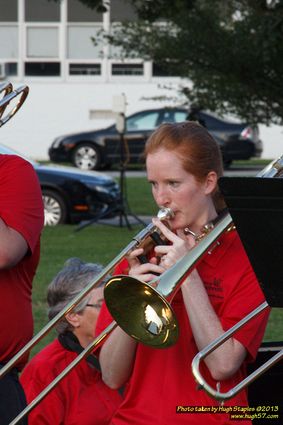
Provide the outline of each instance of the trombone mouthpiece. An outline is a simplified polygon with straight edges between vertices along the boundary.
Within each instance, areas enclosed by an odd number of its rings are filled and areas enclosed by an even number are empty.
[[[174,217],[174,213],[173,212],[170,208],[164,207],[163,207],[158,211],[157,218],[161,220],[161,221],[166,220],[168,220]]]

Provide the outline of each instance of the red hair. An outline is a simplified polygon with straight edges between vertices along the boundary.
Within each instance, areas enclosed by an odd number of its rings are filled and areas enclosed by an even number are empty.
[[[180,123],[166,123],[162,124],[154,131],[146,142],[144,154],[146,159],[148,154],[154,153],[160,149],[172,151],[180,157],[184,170],[193,175],[198,182],[203,182],[207,176],[209,172],[214,171],[217,175],[219,179],[223,174],[223,165],[221,152],[217,143],[206,128],[195,122],[182,122]],[[220,194],[217,188],[214,195],[214,199],[217,209],[224,207],[222,199],[220,206],[218,198]]]

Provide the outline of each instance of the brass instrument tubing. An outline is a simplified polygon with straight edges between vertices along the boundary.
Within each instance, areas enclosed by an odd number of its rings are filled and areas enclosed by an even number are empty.
[[[159,277],[150,282],[150,286],[157,283],[157,290],[162,289],[161,295],[165,297],[170,302],[179,288],[178,282],[179,284],[184,276],[190,272],[202,258],[223,232],[227,230],[232,222],[232,217],[228,212],[218,223],[216,227],[211,230],[198,244],[173,266],[167,270]],[[175,284],[171,285],[173,281]],[[175,280],[177,275],[177,281]]]
[[[275,357],[278,362],[283,356],[283,349],[265,363],[234,387],[225,393],[221,393],[213,388],[207,383],[205,381],[199,370],[200,362],[206,358],[209,354],[221,345],[233,335],[237,331],[245,325],[249,321],[268,307],[268,303],[265,301],[259,306],[241,320],[227,331],[225,333],[225,337],[222,335],[217,338],[198,353],[194,358],[192,362],[192,372],[199,386],[199,389],[203,389],[211,396],[220,401],[228,400],[236,395],[246,386],[271,367],[275,361],[271,362]]]

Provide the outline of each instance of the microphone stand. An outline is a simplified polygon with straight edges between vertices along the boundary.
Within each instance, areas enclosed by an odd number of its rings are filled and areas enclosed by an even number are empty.
[[[126,168],[129,158],[125,158],[125,151],[126,141],[124,136],[125,132],[125,115],[121,112],[117,118],[116,128],[120,136],[119,140],[120,146],[120,175],[119,179],[120,193],[120,202],[119,223],[120,227],[123,227],[123,220],[125,220],[125,223],[128,229],[133,229],[129,221],[128,216],[132,216],[136,221],[144,226],[146,225],[145,222],[140,219],[137,215],[133,214],[129,206],[127,198],[126,175],[125,177]]]

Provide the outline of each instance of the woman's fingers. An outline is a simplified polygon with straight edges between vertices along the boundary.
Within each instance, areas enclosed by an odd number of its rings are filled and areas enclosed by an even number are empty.
[[[178,229],[176,232],[177,236],[178,236],[185,241],[190,249],[195,246],[196,242],[195,243],[195,239],[191,234],[185,235],[182,229]]]
[[[175,233],[174,233],[158,219],[154,217],[152,220],[153,224],[158,228],[165,237],[168,240],[173,243],[176,239],[177,237]]]
[[[155,247],[155,253],[157,257],[161,257],[160,260],[160,266],[164,267],[165,270],[171,267],[191,249],[194,244],[194,241],[190,239],[185,235],[181,229],[176,231],[176,233],[174,233],[170,230],[162,223],[158,219],[153,219],[153,222],[159,229],[163,234],[171,243],[168,245],[159,245]]]
[[[129,273],[129,275],[135,278],[143,281],[148,282],[158,275],[162,274],[164,272],[164,268],[159,265],[152,263],[147,263],[143,264],[139,264],[130,268]]]
[[[144,274],[139,276],[131,276],[138,280],[142,281],[143,282],[149,283],[151,282],[159,276],[159,273],[158,275],[150,273],[146,273],[148,274]],[[163,270],[164,272],[164,269]]]
[[[136,248],[138,249],[133,249],[135,250],[131,251],[128,257],[130,259],[136,259],[137,257],[138,256],[142,254],[143,254],[144,250],[143,248]]]

